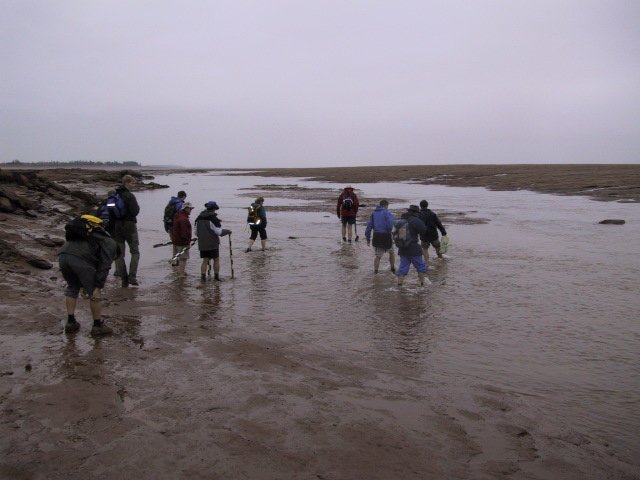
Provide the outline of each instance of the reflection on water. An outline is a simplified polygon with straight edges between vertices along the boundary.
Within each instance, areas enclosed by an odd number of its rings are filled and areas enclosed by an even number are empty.
[[[337,355],[355,355],[364,364],[382,364],[411,376],[468,386],[487,385],[527,397],[531,418],[543,412],[551,419],[561,419],[579,431],[614,445],[631,455],[638,450],[634,438],[640,426],[640,409],[636,408],[640,389],[639,326],[635,319],[640,306],[637,291],[640,268],[640,206],[633,204],[609,204],[581,198],[416,185],[378,184],[359,185],[369,196],[406,197],[406,203],[391,206],[392,210],[427,197],[434,210],[472,211],[491,221],[485,225],[447,225],[451,240],[448,260],[430,259],[428,277],[433,285],[421,288],[413,268],[403,287],[397,287],[385,256],[379,274],[373,275],[373,250],[362,241],[344,245],[340,240],[340,225],[332,211],[303,214],[299,212],[269,212],[269,202],[284,204],[292,199],[267,198],[265,204],[269,218],[269,251],[244,253],[249,233],[244,224],[247,198],[239,196],[239,188],[268,183],[320,185],[314,182],[245,177],[171,176],[156,180],[173,186],[171,191],[144,192],[138,195],[142,208],[140,226],[143,242],[140,275],[143,290],[163,288],[168,312],[161,322],[188,322],[184,312],[194,312],[198,321],[223,323],[236,334],[284,342],[297,348]],[[148,246],[164,240],[161,211],[169,194],[184,184],[195,207],[216,199],[225,228],[233,229],[234,280],[230,278],[229,245],[220,245],[222,283],[199,282],[199,259],[191,255],[188,279],[175,281],[166,262],[168,253]],[[625,227],[597,225],[602,218],[626,218]],[[362,209],[361,223],[372,209]]]

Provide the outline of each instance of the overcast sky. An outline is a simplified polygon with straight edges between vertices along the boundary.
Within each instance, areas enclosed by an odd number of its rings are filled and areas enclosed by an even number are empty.
[[[313,166],[476,163],[640,163],[640,0],[501,0],[386,0],[231,0],[227,1],[95,0],[0,0],[0,161],[136,161],[146,165],[157,164],[220,167]]]

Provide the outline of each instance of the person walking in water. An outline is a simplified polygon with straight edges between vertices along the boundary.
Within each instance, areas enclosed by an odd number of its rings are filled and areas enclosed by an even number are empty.
[[[120,249],[120,255],[116,261],[116,275],[121,276],[122,287],[127,287],[130,285],[138,286],[137,273],[140,255],[139,250],[139,240],[137,228],[137,219],[140,209],[136,197],[130,190],[135,186],[136,182],[134,177],[128,174],[123,176],[122,181],[122,185],[117,187],[114,204],[109,206],[114,217],[114,238]],[[125,260],[125,242],[128,244],[130,253],[130,264],[127,272]]]
[[[220,237],[232,234],[232,231],[222,228],[221,222],[216,213],[219,208],[218,204],[214,201],[209,201],[204,205],[205,209],[198,216],[195,221],[196,230],[196,234],[198,241],[198,247],[202,261],[201,268],[201,280],[206,281],[208,268],[212,259],[213,259],[214,280],[218,281],[222,281],[219,276],[220,268],[219,250],[220,246]]]
[[[443,237],[447,235],[447,233],[436,213],[428,208],[429,203],[425,200],[421,200],[420,205],[420,218],[424,223],[426,227],[426,232],[420,236],[423,253],[425,261],[428,261],[429,256],[428,251],[429,245],[433,246],[438,258],[443,258],[443,256],[440,249],[441,245],[438,234],[438,229]]]
[[[375,250],[374,267],[374,273],[378,273],[381,259],[383,255],[387,252],[389,253],[390,270],[395,273],[395,254],[394,256],[392,233],[395,220],[394,215],[388,209],[389,202],[383,198],[370,217],[366,227],[365,234],[367,245],[372,244]]]
[[[64,295],[67,314],[67,321],[64,328],[65,333],[70,334],[77,332],[80,328],[75,316],[78,296],[81,288],[88,295],[93,324],[91,335],[95,336],[104,335],[112,333],[112,329],[106,326],[102,321],[101,290],[104,286],[111,264],[117,255],[117,244],[104,229],[102,219],[89,215],[83,215],[69,222],[65,228],[65,242],[62,247],[59,256],[59,268],[67,284]]]
[[[358,198],[354,191],[354,189],[351,185],[347,185],[338,197],[336,211],[338,217],[341,221],[341,230],[343,242],[347,242],[351,243],[352,237],[352,231],[353,227],[356,223],[357,212],[359,207],[359,203]]]
[[[406,213],[401,215],[401,219],[396,222],[394,228],[394,240],[398,249],[398,254],[400,258],[399,266],[397,274],[398,278],[398,286],[402,285],[411,265],[417,269],[421,287],[425,285],[427,266],[424,260],[421,246],[419,241],[420,235],[426,231],[426,226],[419,217],[420,210],[418,206],[411,204]]]
[[[177,247],[177,252],[174,258],[178,259],[178,277],[182,277],[186,276],[186,264],[189,257],[189,251],[191,246],[192,228],[189,218],[189,216],[193,208],[192,204],[186,201],[183,205],[181,210],[176,213],[173,220],[172,233],[172,239],[173,245]]]
[[[258,235],[260,235],[262,251],[266,250],[267,234],[266,230],[267,222],[266,211],[263,205],[264,201],[264,197],[258,197],[251,205],[248,209],[249,211],[247,219],[251,232],[249,243],[245,252],[249,252],[252,251],[252,247]]]
[[[163,223],[165,231],[167,232],[170,238],[172,233],[173,219],[176,213],[182,209],[184,203],[187,196],[186,191],[179,191],[176,197],[172,196],[169,201],[165,207],[163,215]],[[173,256],[175,256],[177,252],[176,246],[173,245]],[[173,266],[179,265],[176,259],[172,263]]]

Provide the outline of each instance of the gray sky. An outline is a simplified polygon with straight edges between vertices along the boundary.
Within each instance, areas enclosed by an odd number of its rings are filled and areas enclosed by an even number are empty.
[[[192,1],[130,0],[0,0],[0,161],[94,160],[218,167],[314,166],[478,163],[640,163],[640,0],[501,0],[393,0],[267,0]]]

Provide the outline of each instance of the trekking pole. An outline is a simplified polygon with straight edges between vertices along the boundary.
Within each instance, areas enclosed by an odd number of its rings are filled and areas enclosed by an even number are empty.
[[[155,244],[154,243],[153,248],[155,248],[163,246],[171,245],[174,242],[170,241],[167,241],[169,242]]]
[[[229,239],[230,257],[231,273],[231,277],[233,280],[234,276],[233,259],[232,250],[232,246],[231,233],[229,233]]]

